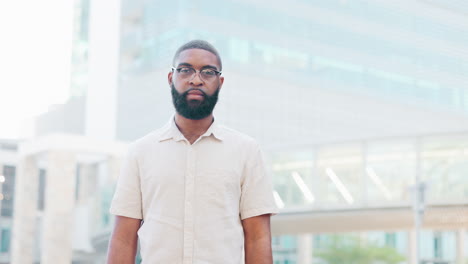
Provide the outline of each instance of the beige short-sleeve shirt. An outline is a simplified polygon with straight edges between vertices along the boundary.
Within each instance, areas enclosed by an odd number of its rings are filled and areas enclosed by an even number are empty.
[[[112,214],[145,220],[138,232],[142,259],[144,264],[161,263],[205,264],[212,263],[235,264],[244,263],[243,256],[244,239],[241,220],[264,214],[274,214],[278,212],[273,198],[271,179],[265,172],[265,167],[261,152],[257,143],[249,137],[213,122],[207,132],[191,145],[183,136],[171,118],[168,124],[131,144],[127,157],[124,162],[110,210]]]

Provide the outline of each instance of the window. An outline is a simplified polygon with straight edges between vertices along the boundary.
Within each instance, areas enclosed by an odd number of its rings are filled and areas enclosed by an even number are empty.
[[[4,166],[3,169],[3,174],[5,177],[5,181],[0,185],[2,185],[0,189],[1,191],[1,211],[0,215],[2,216],[11,217],[13,214],[13,208],[14,204],[13,202],[15,182],[16,168],[13,166]]]
[[[438,259],[442,258],[442,250],[443,252],[442,245],[442,234],[439,232],[434,232],[434,238],[433,242],[434,252],[434,258]]]
[[[385,236],[385,245],[391,247],[395,248],[396,246],[396,233],[386,233]]]
[[[1,237],[0,235],[1,240],[0,247],[0,252],[3,253],[9,252],[10,243],[10,239],[11,233],[10,229],[2,229],[1,232]]]
[[[38,210],[39,210],[43,211],[45,207],[45,201],[46,175],[46,170],[44,169],[40,169],[39,172],[38,197],[38,202],[37,206]]]
[[[80,182],[81,170],[80,165],[78,165],[76,166],[75,179],[76,182],[75,187],[75,201],[78,201],[80,197],[80,190],[81,180]]]

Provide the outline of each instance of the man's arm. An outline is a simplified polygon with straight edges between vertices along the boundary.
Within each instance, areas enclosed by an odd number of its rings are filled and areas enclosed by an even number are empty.
[[[245,264],[273,264],[271,244],[270,219],[270,214],[263,215],[247,218],[242,221],[243,228],[244,232],[245,248]]]
[[[137,247],[137,243],[138,239],[137,232],[141,224],[141,220],[122,216],[116,216],[116,219],[114,229],[112,233],[109,245],[107,261],[107,264],[134,264],[136,255]]]

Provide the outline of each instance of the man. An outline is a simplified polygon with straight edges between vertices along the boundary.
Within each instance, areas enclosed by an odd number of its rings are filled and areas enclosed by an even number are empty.
[[[277,212],[272,193],[271,181],[266,174],[258,145],[249,137],[218,124],[212,113],[223,83],[221,58],[215,48],[206,41],[196,40],[187,43],[178,49],[173,60],[173,68],[168,74],[168,82],[171,90],[176,113],[165,126],[136,141],[130,147],[120,175],[110,212],[116,215],[115,227],[111,237],[107,263],[134,263],[138,238],[143,263],[186,264],[243,264],[272,264],[270,225],[270,215]]]

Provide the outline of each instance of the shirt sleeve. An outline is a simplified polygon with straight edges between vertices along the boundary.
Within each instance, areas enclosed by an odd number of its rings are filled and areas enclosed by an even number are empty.
[[[273,195],[273,190],[271,178],[266,172],[265,163],[260,148],[256,145],[251,155],[248,155],[249,158],[246,163],[242,176],[240,210],[241,221],[248,218],[265,214],[271,214],[273,215],[278,213],[278,209],[275,203]]]
[[[118,179],[116,188],[110,209],[110,213],[116,215],[139,219],[143,219],[142,208],[142,198],[140,184],[140,176],[137,158],[134,149],[130,147],[125,159],[124,159]]]

